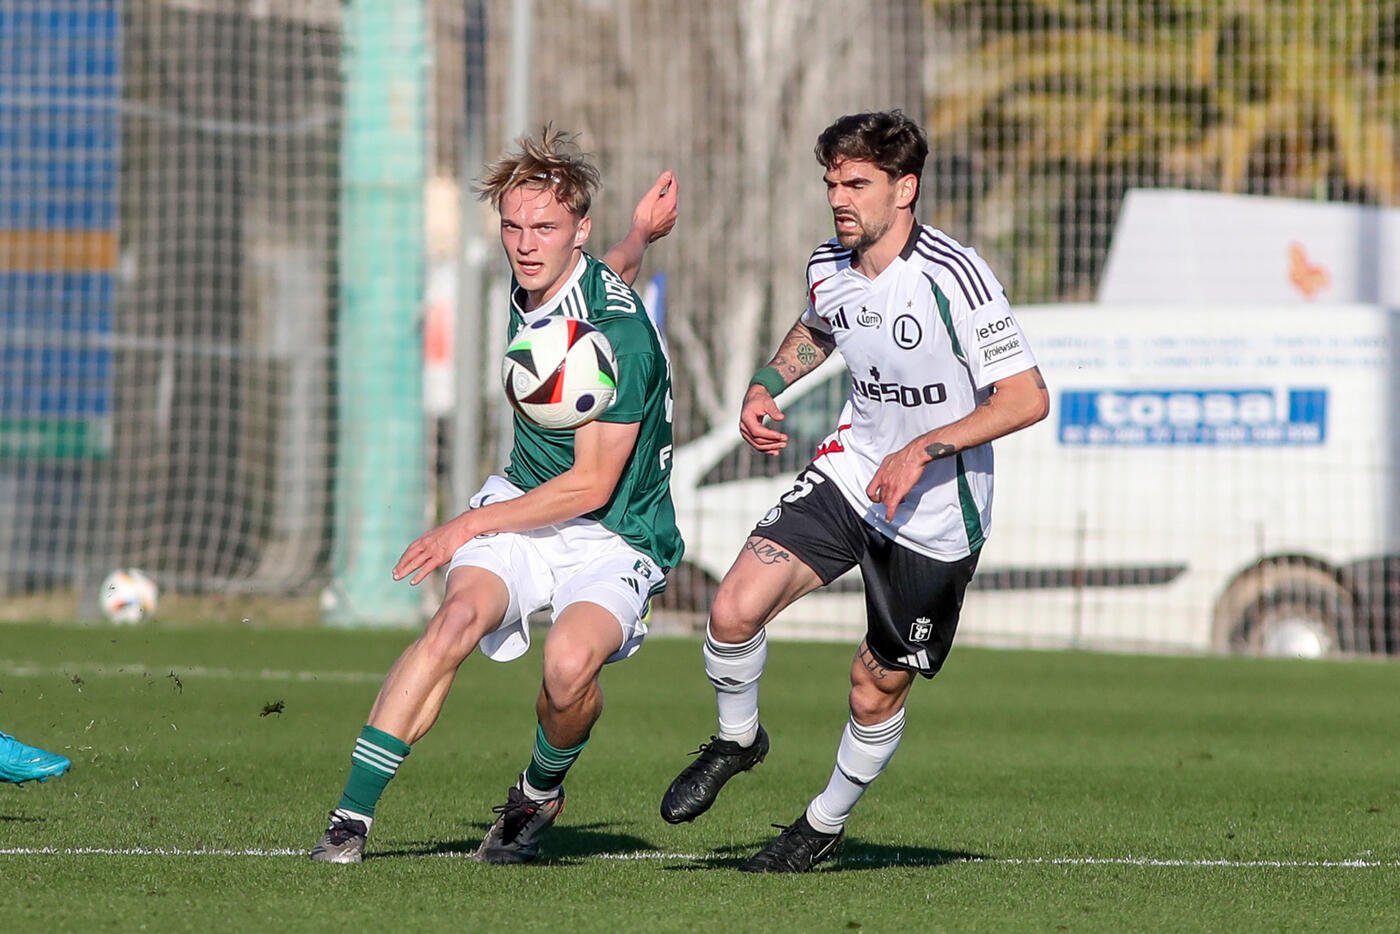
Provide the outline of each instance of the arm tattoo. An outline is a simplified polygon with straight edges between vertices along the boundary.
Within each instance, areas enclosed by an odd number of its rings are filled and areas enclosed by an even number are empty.
[[[862,643],[856,655],[862,664],[877,680],[884,679],[889,673],[889,669],[885,668],[873,655],[866,644]]]
[[[929,445],[925,448],[926,453],[933,459],[937,459],[950,456],[957,453],[957,447],[951,444],[940,442],[936,442]]]
[[[787,334],[769,365],[778,370],[785,378],[789,385],[816,368],[830,353],[835,346],[834,338],[819,331],[813,331],[799,321]]]
[[[766,565],[773,565],[791,560],[791,554],[766,540],[755,538],[750,538],[743,546],[745,550],[751,551],[760,562]]]

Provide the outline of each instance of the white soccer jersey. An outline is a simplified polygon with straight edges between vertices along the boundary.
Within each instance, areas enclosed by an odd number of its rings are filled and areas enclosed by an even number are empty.
[[[976,252],[933,228],[916,224],[902,253],[873,280],[851,268],[852,253],[831,240],[815,249],[807,266],[808,304],[801,321],[810,328],[831,334],[850,371],[853,387],[835,431],[819,447],[814,465],[830,477],[866,522],[913,551],[942,560],[956,560],[980,548],[990,527],[993,463],[990,443],[932,461],[888,524],[884,505],[871,503],[865,491],[883,459],[924,433],[966,417],[989,394],[992,383],[1035,366],[1035,360],[997,279]]]

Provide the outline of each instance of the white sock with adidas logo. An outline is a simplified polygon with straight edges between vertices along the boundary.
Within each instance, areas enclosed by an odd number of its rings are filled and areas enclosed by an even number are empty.
[[[766,632],[762,629],[747,642],[736,644],[722,643],[715,639],[707,626],[703,654],[706,673],[716,691],[720,739],[732,741],[746,747],[754,744],[759,723],[759,681],[765,667],[767,654]]]

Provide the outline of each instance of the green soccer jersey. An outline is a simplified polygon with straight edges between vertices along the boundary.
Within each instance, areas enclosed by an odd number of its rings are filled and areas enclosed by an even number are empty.
[[[670,494],[672,442],[672,400],[669,364],[659,336],[639,297],[611,268],[586,253],[561,290],[542,306],[527,313],[521,310],[522,292],[512,283],[509,340],[524,326],[552,314],[586,320],[608,338],[618,362],[618,393],[612,405],[598,420],[640,426],[636,444],[609,503],[586,516],[595,519],[667,570],[676,566],[684,550]],[[522,419],[517,412],[514,418],[514,441],[506,474],[515,485],[527,491],[568,470],[574,463],[574,431],[542,429]]]

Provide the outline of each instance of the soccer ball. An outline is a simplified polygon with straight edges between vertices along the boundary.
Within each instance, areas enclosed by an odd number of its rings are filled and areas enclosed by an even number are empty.
[[[502,378],[507,399],[522,418],[542,428],[560,430],[576,429],[602,414],[613,402],[617,389],[617,362],[611,346],[603,333],[583,320],[550,315],[522,329],[507,349],[502,367]]]
[[[114,571],[105,578],[101,585],[100,606],[105,617],[112,622],[126,624],[141,622],[154,614],[159,591],[153,580],[140,570],[128,568]]]

